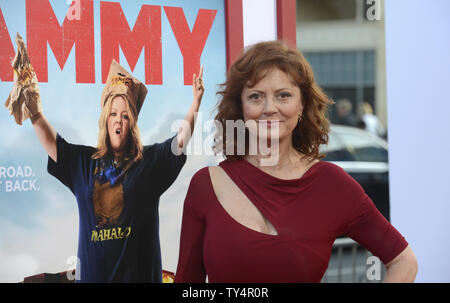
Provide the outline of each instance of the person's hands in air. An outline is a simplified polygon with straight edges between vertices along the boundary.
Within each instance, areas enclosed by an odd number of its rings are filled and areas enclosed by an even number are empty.
[[[185,147],[186,147],[189,141],[194,129],[195,123],[195,115],[198,111],[205,89],[202,77],[203,77],[203,66],[201,66],[198,75],[198,77],[194,72],[193,77],[193,82],[192,86],[193,96],[193,100],[184,120],[184,125],[180,127],[178,132],[177,139],[178,144],[177,145],[180,150]]]
[[[4,106],[10,111],[10,115],[14,115],[16,123],[20,125],[26,120],[30,118],[32,122],[39,118],[42,112],[42,106],[38,82],[35,72],[30,62],[28,54],[23,39],[18,33],[16,37],[17,51],[12,65],[14,72],[14,85],[8,98]]]
[[[200,103],[205,89],[204,90],[204,85],[202,77],[203,77],[203,66],[201,66],[200,69],[198,76],[194,73],[193,76],[193,85],[192,85],[194,101],[196,101]]]

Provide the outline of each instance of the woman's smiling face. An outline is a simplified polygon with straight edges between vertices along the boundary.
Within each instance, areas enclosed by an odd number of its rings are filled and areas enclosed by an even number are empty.
[[[112,101],[110,114],[107,120],[107,126],[109,141],[111,147],[114,153],[119,153],[123,152],[127,144],[130,126],[129,115],[126,104],[126,100],[121,96],[115,96]]]
[[[303,111],[300,89],[289,75],[276,68],[268,71],[264,77],[252,87],[245,86],[241,94],[242,106],[244,121],[253,120],[257,122],[258,129],[266,128],[267,132],[258,132],[258,137],[264,134],[270,135],[270,129],[278,128],[278,139],[292,138],[292,133],[297,125],[299,117]]]

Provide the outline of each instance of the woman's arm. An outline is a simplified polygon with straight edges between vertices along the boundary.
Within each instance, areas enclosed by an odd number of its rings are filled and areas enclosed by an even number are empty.
[[[204,87],[202,78],[203,74],[203,66],[201,66],[198,77],[194,73],[193,78],[193,100],[191,105],[184,119],[187,123],[179,129],[177,136],[177,145],[180,150],[186,147],[194,130],[195,122],[195,115],[198,111],[204,91]]]
[[[416,258],[409,244],[399,255],[386,265],[387,272],[383,281],[383,282],[387,283],[404,282],[410,283],[414,282],[416,276],[418,271],[418,263]]]
[[[39,83],[35,72],[31,64],[25,44],[21,36],[17,33],[16,41],[17,47],[17,51],[12,65],[14,73],[14,86],[9,96],[5,105],[10,111],[11,116],[13,113],[17,124],[21,125],[23,121],[30,118],[38,138],[49,156],[56,162],[57,158],[56,132],[42,113],[42,105],[40,97]]]
[[[32,122],[34,128],[37,136],[42,145],[51,159],[55,162],[57,162],[57,153],[56,136],[56,132],[54,129],[42,113],[40,113],[37,117],[33,117]]]
[[[186,196],[183,209],[182,221],[180,239],[180,245],[178,263],[174,281],[176,283],[204,283],[206,279],[206,270],[204,264],[203,252],[205,231],[206,232],[205,204],[207,204],[208,198],[205,194],[205,189],[208,185],[209,179],[209,173],[207,167],[197,172],[192,178]]]

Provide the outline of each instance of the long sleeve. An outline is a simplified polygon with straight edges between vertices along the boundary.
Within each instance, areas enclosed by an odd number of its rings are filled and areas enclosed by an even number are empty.
[[[398,255],[408,246],[408,244],[404,237],[400,234],[396,228],[390,224],[378,210],[367,195],[359,203],[359,205],[352,219],[349,223],[345,232],[350,237],[359,243],[376,256],[380,258],[383,263],[386,264],[393,260]]]
[[[370,198],[364,191],[362,187],[349,175],[340,168],[337,177],[340,178],[338,185],[343,189],[343,197],[342,201],[346,201],[343,207],[348,214],[346,217],[344,231],[342,232],[360,244],[376,256],[379,257],[384,264],[388,263],[404,250],[408,244],[404,237],[400,233],[380,212]]]
[[[200,283],[205,282],[206,272],[204,265],[203,252],[203,245],[206,226],[205,216],[203,213],[204,209],[200,205],[205,202],[204,189],[208,184],[209,173],[207,168],[203,168],[194,175],[191,181],[184,203],[180,242],[180,247],[178,263],[175,279],[175,283]]]

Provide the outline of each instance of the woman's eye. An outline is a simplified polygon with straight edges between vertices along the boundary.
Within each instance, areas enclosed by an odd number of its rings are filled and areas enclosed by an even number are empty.
[[[113,113],[112,111],[111,116],[115,116],[114,117],[118,115],[114,112]]]
[[[292,96],[291,95],[290,93],[280,93],[279,96],[280,99],[287,99]]]
[[[254,93],[254,94],[249,95],[249,96],[248,98],[253,101],[256,101],[262,98],[261,97],[259,94]]]
[[[123,117],[124,119],[129,120],[129,116],[127,115],[123,115]]]

